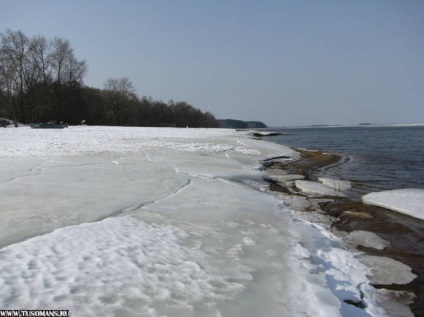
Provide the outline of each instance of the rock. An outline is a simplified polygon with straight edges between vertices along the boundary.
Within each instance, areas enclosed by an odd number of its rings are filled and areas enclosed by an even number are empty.
[[[299,180],[303,180],[305,177],[303,175],[293,174],[290,174],[286,175],[279,175],[274,178],[278,181],[286,181]]]
[[[368,218],[373,218],[369,213],[363,212],[359,212],[347,210],[348,211],[344,211],[341,215],[341,217],[348,217],[353,218],[351,217],[358,218],[363,218],[361,219]]]

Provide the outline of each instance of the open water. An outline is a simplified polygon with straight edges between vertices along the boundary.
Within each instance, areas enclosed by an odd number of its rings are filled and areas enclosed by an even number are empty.
[[[353,188],[347,193],[353,198],[358,198],[367,193],[385,190],[405,188],[424,188],[424,126],[359,126],[355,127],[323,127],[303,128],[269,129],[284,134],[280,136],[266,137],[268,141],[299,148],[321,150],[342,155],[342,159],[339,163],[319,171],[320,176],[332,177],[352,181]]]

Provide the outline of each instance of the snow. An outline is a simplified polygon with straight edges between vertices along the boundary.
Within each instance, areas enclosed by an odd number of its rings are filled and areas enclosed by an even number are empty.
[[[424,189],[413,188],[411,189],[401,189],[378,192],[371,193],[363,196],[362,200],[364,203],[382,207],[402,213],[419,219],[424,219]]]
[[[251,139],[246,131],[218,129],[179,129],[99,127],[80,126],[62,130],[33,130],[26,128],[0,130],[0,242],[0,306],[4,309],[70,309],[72,316],[376,316],[388,315],[383,307],[387,296],[376,292],[369,277],[374,272],[361,262],[360,254],[347,249],[341,240],[319,225],[303,219],[282,200],[266,193],[262,181],[265,174],[258,167],[261,160],[279,156],[298,157],[291,149],[273,143]],[[382,281],[393,269],[383,258],[381,277]],[[363,302],[364,310],[348,303],[349,302]],[[402,275],[406,281],[408,269],[403,267]]]

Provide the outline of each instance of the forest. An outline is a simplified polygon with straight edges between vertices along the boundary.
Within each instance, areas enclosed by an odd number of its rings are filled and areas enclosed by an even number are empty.
[[[211,113],[202,111],[185,102],[176,102],[172,100],[166,103],[162,101],[155,100],[151,97],[139,97],[131,80],[126,77],[114,78],[109,78],[105,80],[103,89],[89,87],[84,84],[84,78],[88,71],[87,61],[78,59],[69,41],[58,37],[48,39],[40,35],[29,38],[21,31],[13,31],[9,29],[0,34],[0,117],[12,119],[15,123],[20,122],[24,124],[49,121],[53,120],[65,122],[72,125],[80,123],[84,120],[87,124],[96,125],[171,127],[218,127],[219,123]]]

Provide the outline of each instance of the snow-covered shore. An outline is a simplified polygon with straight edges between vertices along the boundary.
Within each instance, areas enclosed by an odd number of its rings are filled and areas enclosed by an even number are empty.
[[[277,197],[265,193],[266,184],[262,181],[263,173],[258,167],[261,160],[278,156],[297,158],[298,154],[287,147],[249,138],[248,132],[218,129],[186,129],[95,127],[71,127],[63,130],[33,130],[26,128],[0,130],[0,193],[1,199],[0,248],[0,306],[6,309],[70,309],[72,316],[335,316],[391,316],[395,310],[404,314],[406,307],[399,307],[389,312],[383,308],[386,299],[384,291],[374,289],[371,283],[373,271],[361,262],[376,263],[375,258],[360,262],[363,254],[345,248],[342,242],[323,227],[304,219]],[[407,268],[400,266],[396,274],[404,283],[413,277]],[[380,259],[390,268],[378,272],[379,279],[395,267]]]

